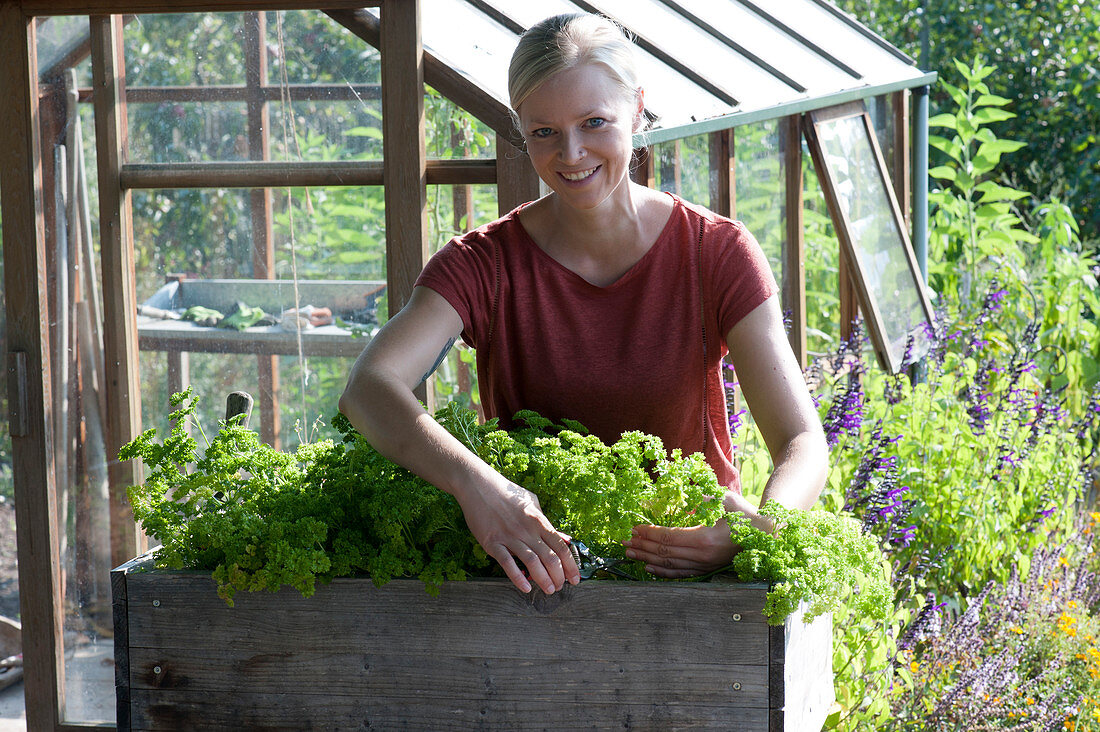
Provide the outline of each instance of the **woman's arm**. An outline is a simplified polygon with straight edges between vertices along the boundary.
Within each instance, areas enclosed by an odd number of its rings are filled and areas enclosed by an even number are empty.
[[[762,494],[761,505],[772,499],[789,508],[809,509],[816,501],[825,483],[828,466],[828,451],[820,420],[786,336],[777,296],[772,296],[735,325],[726,337],[743,395],[772,457],[774,468]],[[724,520],[713,527],[674,528],[638,526],[631,540],[626,543],[628,555],[646,562],[648,571],[663,577],[685,577],[712,571],[728,564],[735,552]],[[743,512],[758,528],[771,531],[772,523],[738,492],[728,490],[724,499],[727,510]]]
[[[443,297],[428,288],[416,287],[408,304],[379,331],[355,362],[339,404],[340,411],[380,453],[457,498],[471,532],[487,553],[495,559],[518,589],[527,593],[531,588],[515,558],[525,565],[531,580],[547,593],[563,588],[565,581],[579,583],[579,572],[567,546],[568,537],[555,530],[542,513],[535,495],[503,477],[470,451],[426,413],[412,391],[433,372],[454,343],[463,327],[460,316]]]

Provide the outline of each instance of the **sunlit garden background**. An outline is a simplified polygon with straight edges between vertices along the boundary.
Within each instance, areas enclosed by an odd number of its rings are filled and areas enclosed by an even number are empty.
[[[885,626],[842,611],[834,616],[837,702],[828,725],[838,730],[1100,729],[1100,564],[1094,544],[1099,528],[1100,444],[1100,211],[1096,191],[1100,189],[1100,6],[1067,1],[970,4],[933,0],[840,0],[839,5],[941,76],[931,98],[929,285],[937,315],[933,352],[900,376],[884,375],[862,337],[840,340],[837,241],[806,154],[807,313],[819,404],[834,459],[822,506],[852,512],[879,540],[896,590],[893,617]],[[383,192],[376,187],[284,191],[276,194],[277,275],[333,279],[384,279]],[[232,191],[146,191],[134,196],[138,273],[190,272],[209,278],[250,277],[248,196]],[[233,29],[174,16],[148,16],[126,31],[137,62],[127,70],[131,84],[182,85],[235,66]],[[288,119],[274,119],[279,159],[379,159],[381,155],[378,103],[370,100],[348,105],[297,105]],[[240,115],[176,106],[139,105],[130,122],[135,143],[150,161],[223,159],[239,138]],[[377,76],[378,56],[332,23],[311,14],[286,13],[278,27],[295,53],[276,60],[273,76],[335,83]],[[774,123],[737,127],[738,212],[777,262],[783,234],[774,202],[783,196]],[[283,446],[325,435],[350,363],[339,358],[282,359]],[[428,103],[429,158],[492,155],[491,131],[432,91]],[[427,197],[433,245],[496,216],[493,189],[474,187],[472,213],[457,212],[448,186],[432,186]],[[740,412],[731,419],[748,491],[761,488],[770,464],[750,421]],[[163,424],[168,387],[163,365],[142,362],[146,425]],[[473,353],[458,350],[439,372],[436,394],[476,406],[476,393],[458,379]],[[191,361],[191,381],[216,394],[233,390],[217,355]],[[706,204],[708,181],[690,179],[692,154],[707,158],[706,139],[684,140],[682,195]],[[11,499],[10,450],[5,433],[0,445],[0,499]],[[138,280],[138,300],[145,300],[163,282]],[[202,421],[214,425],[221,406],[209,399]],[[195,57],[191,48],[222,48],[223,58]]]

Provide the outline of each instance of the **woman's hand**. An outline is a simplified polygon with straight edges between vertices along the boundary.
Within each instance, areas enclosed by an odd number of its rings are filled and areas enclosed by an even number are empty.
[[[562,588],[567,581],[574,585],[580,582],[579,570],[569,549],[569,537],[556,530],[542,512],[536,495],[513,482],[503,480],[480,491],[456,494],[471,532],[483,549],[500,564],[511,581],[522,593],[530,592],[532,581],[548,595]],[[517,563],[517,559],[525,566],[527,577]]]
[[[723,518],[713,526],[700,526],[685,528],[675,528],[646,525],[634,526],[632,538],[622,544],[627,548],[626,556],[646,563],[646,571],[664,578],[683,578],[712,572],[728,565],[738,550],[732,542],[728,524]],[[774,527],[773,521],[764,516],[739,492],[728,490],[722,500],[727,511],[744,513],[760,530],[771,531]]]

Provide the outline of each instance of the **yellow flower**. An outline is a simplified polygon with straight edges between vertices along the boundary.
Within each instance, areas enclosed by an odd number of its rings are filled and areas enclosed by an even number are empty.
[[[1090,512],[1090,517],[1092,518],[1093,522],[1100,522],[1100,512]]]
[[[919,662],[914,660],[910,664],[910,670],[912,674],[918,673],[920,666]]]
[[[1070,609],[1076,609],[1077,605],[1076,601],[1072,600],[1070,600],[1067,604]],[[1063,558],[1062,557],[1062,562],[1068,566],[1068,562]]]
[[[1009,628],[1010,632],[1012,632],[1016,634],[1022,634],[1023,632],[1022,627],[1021,629],[1019,625],[1014,625]]]
[[[1035,700],[1031,697],[1030,696],[1025,699],[1025,703],[1028,705],[1033,705],[1035,704]]]

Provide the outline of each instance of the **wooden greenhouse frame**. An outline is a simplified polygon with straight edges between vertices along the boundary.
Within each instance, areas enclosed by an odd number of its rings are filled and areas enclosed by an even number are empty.
[[[74,732],[88,726],[65,722],[59,532],[52,404],[48,281],[51,202],[43,193],[56,183],[46,143],[58,130],[50,111],[49,89],[40,85],[35,26],[38,17],[68,15],[90,16],[89,47],[76,52],[91,55],[98,172],[104,366],[99,378],[105,393],[105,441],[109,455],[141,433],[137,314],[130,191],[141,188],[204,187],[249,187],[252,215],[266,225],[254,228],[255,278],[272,278],[271,187],[330,185],[383,185],[385,192],[387,290],[391,313],[401,308],[429,254],[426,184],[453,184],[457,186],[496,184],[501,214],[539,195],[539,180],[517,145],[508,109],[468,77],[423,49],[421,0],[0,0],[0,158],[9,432],[12,437],[28,729]],[[163,98],[192,91],[126,88],[121,34],[126,13],[257,12],[245,41],[253,46],[245,87],[203,91],[247,102],[249,160],[237,163],[133,164],[127,160],[126,102]],[[381,52],[383,149],[386,162],[301,163],[268,161],[264,102],[271,98],[260,46],[263,11],[320,9]],[[786,215],[782,289],[784,306],[792,315],[791,344],[803,367],[807,362],[803,224],[802,128],[805,111],[860,98],[857,90],[827,99],[807,99],[743,118],[662,131],[658,143],[701,132],[708,134],[711,172],[710,201],[700,201],[722,215],[736,216],[735,126],[750,121],[780,119]],[[424,93],[426,82],[496,132],[496,160],[429,160],[426,155]],[[904,220],[920,228],[924,182],[921,120],[916,123],[918,166],[915,176],[910,158],[910,97],[916,89],[917,115],[926,115],[927,86],[935,77],[929,74],[875,89],[892,97],[894,141],[893,183]],[[132,464],[109,460],[111,560],[114,567],[142,553],[144,542],[124,501],[125,486],[141,481],[140,469]],[[857,310],[856,291],[842,262],[839,281],[842,328],[853,320]],[[642,151],[635,178],[651,185],[657,174],[653,158]],[[275,390],[277,375],[272,354],[259,354],[260,374]],[[182,380],[186,355],[177,352],[169,368]],[[675,181],[677,156],[660,177]],[[696,73],[672,57],[667,60],[684,74]],[[279,432],[274,424],[263,427],[266,440]],[[923,235],[913,235],[919,259]],[[576,0],[579,9],[598,9]],[[486,4],[467,1],[487,13]],[[363,8],[379,8],[379,17]]]

